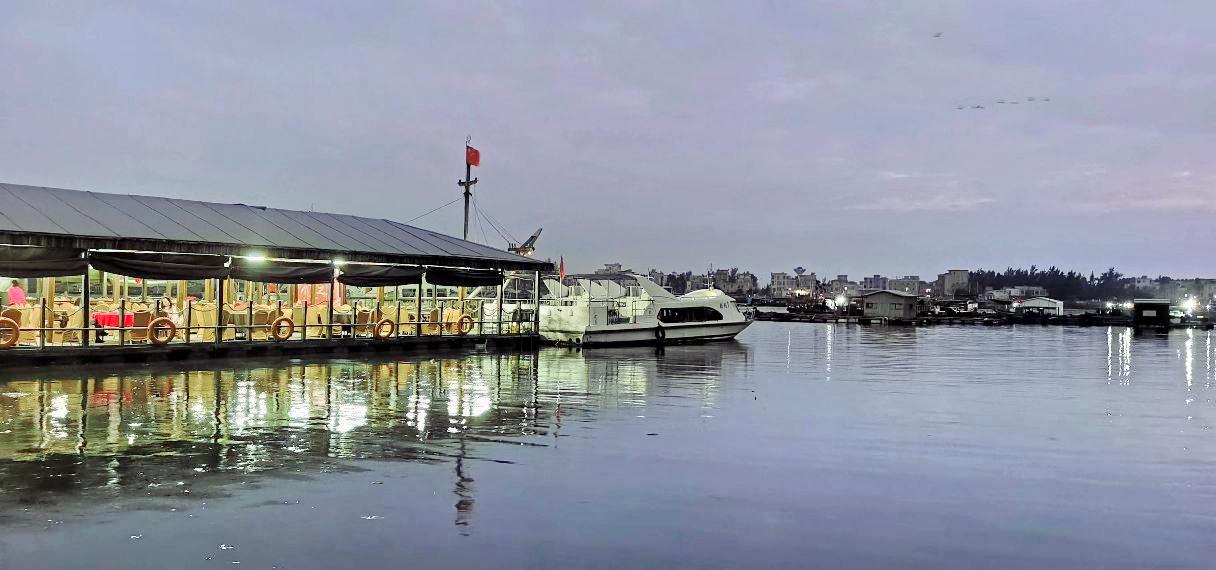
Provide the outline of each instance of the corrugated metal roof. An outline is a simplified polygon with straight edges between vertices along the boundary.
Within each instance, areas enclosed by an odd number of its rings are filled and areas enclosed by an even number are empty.
[[[254,250],[275,257],[306,259],[341,257],[349,261],[445,265],[471,267],[533,270],[551,268],[551,264],[393,221],[355,216],[145,196],[112,194],[0,183],[0,241],[18,245],[64,246],[101,249],[124,249],[192,253],[247,254]]]

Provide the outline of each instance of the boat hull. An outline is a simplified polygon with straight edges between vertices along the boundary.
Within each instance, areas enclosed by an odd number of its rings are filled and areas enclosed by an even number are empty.
[[[618,325],[601,328],[590,328],[584,331],[541,331],[545,341],[558,344],[590,346],[628,345],[685,344],[730,340],[747,328],[751,321],[729,322],[713,322],[672,324],[659,327],[651,326],[626,326]]]

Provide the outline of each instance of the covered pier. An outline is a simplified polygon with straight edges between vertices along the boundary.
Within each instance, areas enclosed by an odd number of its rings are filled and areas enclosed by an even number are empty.
[[[275,352],[289,353],[481,342],[534,343],[538,335],[538,275],[552,264],[384,219],[233,204],[0,184],[0,362],[108,357],[141,358],[156,355],[204,356]]]

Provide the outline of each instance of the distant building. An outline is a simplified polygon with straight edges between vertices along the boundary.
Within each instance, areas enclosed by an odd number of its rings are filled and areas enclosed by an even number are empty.
[[[1049,294],[1046,288],[1036,286],[1021,285],[1002,289],[998,289],[987,291],[984,295],[985,299],[997,301],[1008,301],[1020,299],[1028,299],[1036,297],[1045,297]]]
[[[841,274],[827,284],[827,288],[830,295],[835,296],[843,295],[847,297],[851,297],[857,294],[861,288],[858,283],[848,280],[848,276]]]
[[[1025,313],[1030,313],[1037,312],[1045,315],[1060,316],[1064,315],[1064,305],[1063,301],[1041,296],[1026,299],[1017,306],[1017,311]]]
[[[1144,275],[1134,278],[1133,283],[1135,289],[1147,293],[1155,293],[1157,286],[1157,280]]]
[[[896,291],[881,290],[859,296],[864,317],[896,319],[914,319],[918,313],[918,295]]]
[[[632,269],[625,269],[621,263],[606,263],[603,268],[594,271],[595,274],[607,274],[634,273]]]
[[[940,273],[934,284],[934,294],[940,297],[945,297],[952,298],[959,294],[967,295],[970,291],[969,274],[969,270],[957,269],[953,269],[941,274]]]
[[[927,284],[916,275],[912,275],[889,280],[885,289],[920,295],[926,293]]]
[[[775,272],[770,274],[770,294],[772,298],[777,299],[786,298],[790,295],[790,291],[796,287],[796,282],[794,277],[785,272]]]
[[[799,274],[795,276],[795,289],[801,292],[800,294],[810,294],[814,293],[818,286],[818,282],[815,272]]]
[[[876,274],[871,277],[867,277],[863,278],[862,288],[870,290],[887,290],[889,279],[885,277]]]
[[[687,280],[686,292],[689,292],[702,289],[706,289],[711,283],[708,276],[703,274],[694,274]]]
[[[647,275],[652,281],[660,286],[668,286],[668,275],[660,271],[656,270],[650,270]]]
[[[1183,279],[1173,280],[1177,288],[1173,298],[1178,299],[1193,297],[1202,301],[1206,304],[1216,298],[1216,279],[1194,278],[1196,279]]]
[[[752,273],[745,271],[740,271],[736,268],[722,269],[716,270],[713,274],[713,286],[729,295],[748,295],[754,293],[759,281]]]

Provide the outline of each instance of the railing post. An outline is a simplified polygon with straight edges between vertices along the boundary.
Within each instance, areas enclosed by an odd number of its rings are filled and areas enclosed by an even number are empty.
[[[394,330],[395,332],[395,336],[399,337],[401,333],[400,327],[401,321],[401,312],[400,289],[399,285],[397,289],[396,302],[396,314]]]
[[[185,333],[185,343],[190,345],[192,334],[192,320],[193,300],[187,300],[187,309]]]
[[[126,330],[125,322],[126,308],[126,299],[124,295],[124,298],[120,299],[119,315],[118,319],[119,335],[119,342],[120,346],[125,346]]]
[[[309,301],[305,299],[303,310],[303,323],[302,334],[301,341],[307,341],[307,335],[309,322],[308,317]],[[312,289],[310,286],[309,291],[311,295]]]

